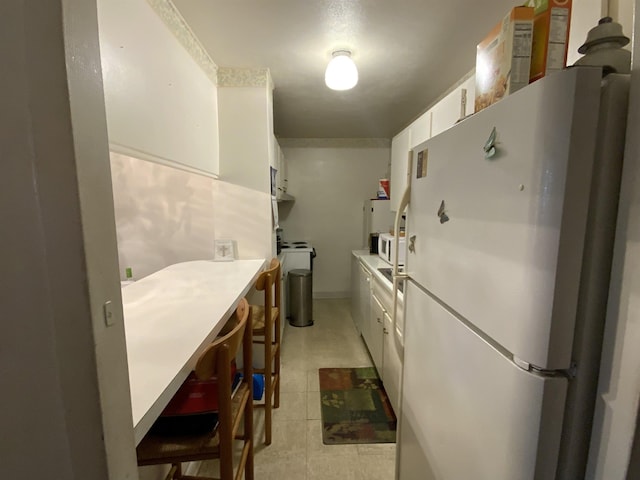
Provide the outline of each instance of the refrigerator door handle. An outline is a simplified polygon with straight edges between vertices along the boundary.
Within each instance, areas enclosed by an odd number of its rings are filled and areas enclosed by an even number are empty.
[[[404,273],[400,273],[398,266],[399,244],[399,235],[397,234],[394,239],[395,245],[395,258],[393,264],[393,270],[392,274],[393,282],[393,311],[391,316],[392,320],[392,328],[396,342],[396,343],[400,344],[398,336],[397,323],[398,295],[398,286],[399,280],[404,281],[408,276]],[[407,186],[404,191],[396,214],[394,226],[394,232],[399,233],[400,222],[404,211],[408,205],[410,200],[411,184],[411,176],[413,160],[413,155],[410,155],[408,160],[407,175]]]
[[[513,360],[514,364],[523,370],[528,371],[530,371],[531,367],[531,364],[519,358],[514,355]]]

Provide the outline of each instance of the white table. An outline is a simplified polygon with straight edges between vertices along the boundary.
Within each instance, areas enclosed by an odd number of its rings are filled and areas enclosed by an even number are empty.
[[[193,368],[199,355],[214,338],[235,310],[241,298],[247,294],[265,264],[265,259],[252,260],[238,260],[230,262],[194,261],[171,265],[122,289],[123,304],[134,434],[137,445]]]

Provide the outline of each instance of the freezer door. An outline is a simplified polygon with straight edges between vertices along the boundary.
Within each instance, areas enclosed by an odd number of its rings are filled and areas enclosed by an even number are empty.
[[[406,268],[410,276],[461,315],[474,322],[479,329],[525,361],[545,369],[563,369],[569,366],[593,165],[600,93],[600,70],[571,69],[551,75],[506,98],[415,148],[408,221],[409,249]]]
[[[405,295],[406,314],[402,405],[400,423],[398,460],[399,480],[553,480],[555,473],[567,382],[564,378],[541,377],[522,370],[494,349],[422,290],[409,281]]]

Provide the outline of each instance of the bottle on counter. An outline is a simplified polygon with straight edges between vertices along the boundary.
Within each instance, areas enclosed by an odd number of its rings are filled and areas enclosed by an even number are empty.
[[[127,267],[125,270],[125,276],[126,280],[122,281],[121,282],[121,287],[124,287],[131,284],[135,282],[133,278],[132,269],[131,267]]]

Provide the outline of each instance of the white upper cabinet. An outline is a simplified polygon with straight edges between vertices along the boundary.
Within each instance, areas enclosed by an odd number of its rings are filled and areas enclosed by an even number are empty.
[[[280,169],[279,173],[281,189],[282,193],[286,195],[288,188],[288,166],[286,158],[282,149],[278,146],[279,157],[279,161]]]
[[[391,211],[397,211],[400,203],[401,198],[407,184],[407,175],[408,161],[411,149],[411,138],[412,134],[410,126],[405,129],[392,139],[391,152],[391,168],[390,191],[390,207]]]
[[[450,128],[466,115],[473,113],[475,85],[475,76],[468,79],[446,96],[430,110],[432,114],[431,133],[431,137],[436,135]],[[415,141],[414,146],[420,143]]]
[[[401,197],[407,185],[407,173],[409,152],[416,146],[455,125],[458,120],[467,115],[473,113],[473,103],[475,88],[474,83],[475,77],[471,76],[440,101],[392,139],[391,158],[391,198],[390,209],[397,212]]]
[[[423,114],[411,124],[409,128],[411,132],[410,139],[410,148],[411,148],[429,139],[432,135],[431,131],[432,129],[432,111],[430,110]]]
[[[286,159],[282,150],[276,138],[274,136],[274,159],[275,163],[274,167],[277,171],[276,176],[276,198],[279,200],[283,199],[284,194],[286,194],[288,184]]]
[[[270,166],[277,168],[276,153],[277,149],[273,129],[272,94],[273,86],[268,69],[253,69],[248,72],[242,69],[219,68],[218,104],[219,108],[220,155],[220,178],[228,182],[270,194]]]

